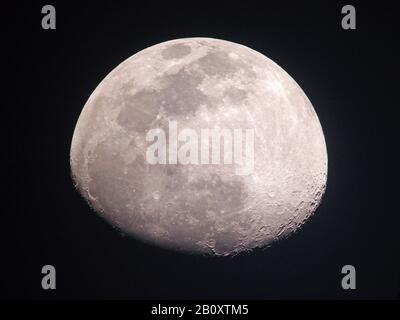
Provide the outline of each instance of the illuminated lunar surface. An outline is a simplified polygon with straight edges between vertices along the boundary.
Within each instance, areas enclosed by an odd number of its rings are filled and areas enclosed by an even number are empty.
[[[227,41],[205,38],[189,38],[164,42],[148,48],[132,56],[120,64],[102,81],[91,95],[81,113],[74,132],[70,155],[72,174],[76,187],[94,210],[113,225],[131,236],[156,245],[185,252],[226,256],[266,246],[296,230],[315,212],[325,190],[327,175],[327,155],[324,137],[318,118],[308,98],[296,83],[283,69],[263,55],[247,47]],[[169,121],[177,121],[178,129],[190,128],[199,131],[207,128],[254,129],[254,171],[248,175],[237,175],[233,164],[187,164],[149,164],[146,160],[146,151],[151,142],[146,141],[146,133],[153,128],[168,128]]]

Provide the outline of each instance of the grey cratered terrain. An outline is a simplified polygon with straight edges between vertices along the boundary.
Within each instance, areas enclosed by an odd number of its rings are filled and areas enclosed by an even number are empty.
[[[130,57],[114,69],[97,87],[84,106],[75,129],[71,149],[72,176],[79,191],[97,213],[124,232],[138,239],[165,247],[192,253],[200,253],[225,256],[266,246],[298,229],[316,209],[325,190],[327,175],[327,155],[324,137],[318,118],[310,102],[299,86],[283,69],[263,55],[247,47],[227,41],[205,38],[189,38],[164,42],[148,48]],[[168,121],[176,121],[179,128],[191,128],[197,131],[204,128],[254,129],[254,171],[247,175],[237,175],[232,164],[149,164],[146,160],[146,150],[151,143],[146,140],[147,131],[156,128],[163,128],[168,131]]]

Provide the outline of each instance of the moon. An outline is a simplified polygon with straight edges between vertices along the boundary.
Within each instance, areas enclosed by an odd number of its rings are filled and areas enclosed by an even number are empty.
[[[278,65],[260,53],[240,44],[211,38],[185,38],[160,43],[140,51],[124,61],[105,77],[90,96],[80,115],[74,131],[70,153],[71,172],[75,186],[91,207],[102,217],[123,232],[147,243],[187,253],[220,256],[236,255],[241,252],[266,247],[299,229],[318,207],[325,191],[327,179],[327,153],[323,131],[313,106],[298,84]],[[165,130],[167,139],[171,138],[170,123],[176,123],[178,130],[189,129],[200,137],[203,129],[218,129],[227,132],[253,132],[252,170],[245,174],[238,174],[237,166],[244,162],[191,163],[149,163],[147,153],[152,142],[147,137],[151,130]],[[178,148],[185,142],[177,140]]]

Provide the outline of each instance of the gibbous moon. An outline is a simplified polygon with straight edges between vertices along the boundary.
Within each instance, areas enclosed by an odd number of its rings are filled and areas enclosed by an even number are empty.
[[[225,256],[266,246],[298,229],[315,211],[324,193],[327,179],[327,152],[322,128],[311,103],[297,83],[279,66],[263,55],[245,46],[226,41],[207,38],[188,38],[164,42],[145,49],[127,59],[106,76],[90,96],[81,113],[73,135],[70,156],[72,175],[77,189],[99,215],[124,232],[138,239],[164,247],[185,252]],[[222,133],[220,137],[203,138],[211,132]]]

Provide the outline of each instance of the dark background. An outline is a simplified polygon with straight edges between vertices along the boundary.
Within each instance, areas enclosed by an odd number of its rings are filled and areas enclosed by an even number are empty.
[[[80,2],[52,1],[19,2],[14,6],[2,4],[6,46],[2,50],[10,54],[3,62],[7,98],[2,108],[3,140],[3,202],[1,225],[0,297],[8,299],[171,299],[392,299],[400,297],[398,228],[399,222],[396,190],[398,178],[396,110],[398,106],[398,12],[390,2],[278,1],[203,2],[137,1]],[[299,84],[312,102],[321,122],[327,143],[329,164],[327,192],[317,212],[299,232],[269,248],[230,258],[209,258],[186,255],[153,247],[124,236],[93,213],[74,188],[70,177],[69,152],[74,127],[85,102],[100,81],[118,64],[133,54],[153,44],[180,37],[214,37],[246,45],[266,55],[286,70]],[[344,31],[341,27],[341,7],[346,4],[354,4],[357,11],[357,30]],[[44,291],[41,287],[41,267],[46,264],[55,265],[57,272],[57,290]],[[341,287],[341,267],[347,264],[355,265],[357,272],[357,290],[344,291]],[[41,7],[46,4],[55,5],[57,12],[57,30],[41,29]]]

